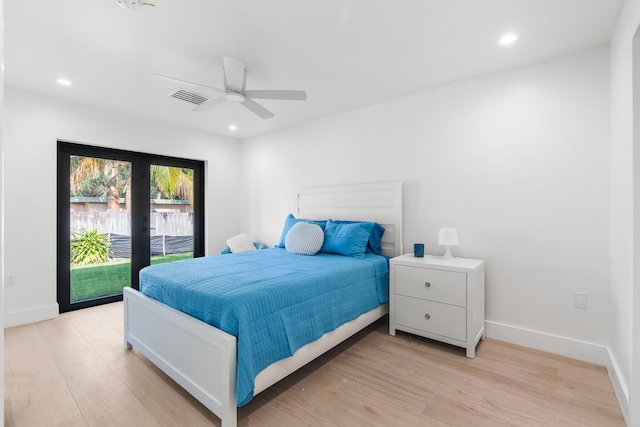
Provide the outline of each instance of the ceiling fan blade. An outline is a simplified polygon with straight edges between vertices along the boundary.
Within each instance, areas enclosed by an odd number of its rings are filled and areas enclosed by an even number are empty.
[[[218,93],[225,93],[225,90],[196,83],[191,82],[170,77],[162,75],[157,74],[153,74],[153,76],[174,83],[184,84],[189,85],[200,88],[203,88],[214,91]]]
[[[245,86],[246,72],[244,62],[228,57],[223,57],[225,84],[226,89],[236,92],[242,92]]]
[[[262,106],[248,98],[246,98],[241,104],[251,111],[255,114],[264,119],[268,119],[273,117],[275,115]]]
[[[296,90],[247,90],[243,92],[247,97],[257,99],[291,100],[302,101],[307,99],[306,91]]]
[[[210,100],[203,103],[192,109],[192,111],[204,111],[209,109],[226,101],[226,99],[223,95],[219,97],[214,99],[210,99]]]

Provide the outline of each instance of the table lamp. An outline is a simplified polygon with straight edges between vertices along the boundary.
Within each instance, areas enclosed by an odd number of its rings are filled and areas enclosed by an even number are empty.
[[[453,259],[450,249],[451,246],[455,246],[459,245],[459,241],[457,232],[457,228],[440,228],[439,233],[438,244],[446,246],[446,252],[442,259]]]

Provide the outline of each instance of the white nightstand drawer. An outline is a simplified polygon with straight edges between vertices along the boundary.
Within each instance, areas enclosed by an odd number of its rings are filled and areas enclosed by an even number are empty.
[[[462,307],[422,300],[398,295],[395,300],[395,308],[394,319],[396,324],[455,339],[461,341],[466,341],[466,309]]]
[[[466,307],[466,274],[464,273],[408,266],[394,265],[395,281],[395,294],[397,294]]]

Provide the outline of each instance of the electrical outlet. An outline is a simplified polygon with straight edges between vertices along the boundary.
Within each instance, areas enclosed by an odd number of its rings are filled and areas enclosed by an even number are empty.
[[[575,292],[574,297],[574,305],[577,307],[583,308],[587,308],[587,293]]]
[[[16,276],[12,274],[5,276],[5,287],[15,287],[16,285]]]

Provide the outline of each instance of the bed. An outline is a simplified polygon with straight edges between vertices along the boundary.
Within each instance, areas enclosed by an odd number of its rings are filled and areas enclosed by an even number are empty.
[[[366,311],[355,318],[326,326],[327,332],[315,330],[312,343],[300,344],[294,340],[284,345],[285,353],[263,367],[259,362],[255,365],[248,381],[246,377],[246,342],[252,327],[245,327],[242,335],[237,334],[247,314],[239,315],[228,334],[229,325],[222,325],[218,328],[204,321],[215,324],[225,320],[208,318],[216,314],[202,314],[201,306],[194,302],[181,306],[171,296],[182,291],[164,293],[148,291],[170,274],[169,270],[153,269],[157,277],[147,277],[149,285],[144,290],[155,298],[126,287],[124,291],[124,338],[127,349],[135,348],[220,418],[223,427],[237,426],[237,405],[246,403],[244,389],[250,387],[249,399],[370,324],[388,312],[388,304],[373,304],[369,301],[360,304]],[[297,210],[294,217],[315,220],[331,218],[343,220],[377,222],[385,228],[381,246],[383,256],[395,256],[402,253],[402,186],[400,182],[324,187],[302,190],[297,195]],[[290,256],[285,249],[269,249],[211,258],[226,258],[225,263],[244,262],[262,268],[268,265],[273,255],[284,263],[290,262]],[[206,270],[209,259],[196,259],[187,267],[195,273],[183,279],[193,285],[199,283],[197,269]],[[326,258],[337,257],[343,259],[331,263],[345,265],[353,261],[339,255],[303,257],[312,266]],[[316,325],[318,319],[298,318],[295,323]],[[378,256],[366,256],[358,262],[376,264]],[[334,280],[344,280],[347,269],[335,274]],[[271,304],[288,298],[267,296]],[[260,342],[255,338],[248,347],[260,346]],[[376,293],[384,292],[384,287],[377,286]],[[276,337],[277,329],[269,329]],[[271,342],[267,347],[279,347]],[[325,268],[316,264],[315,269]],[[333,304],[325,301],[325,307]],[[291,355],[285,355],[288,347]],[[175,305],[185,311],[171,307]]]

